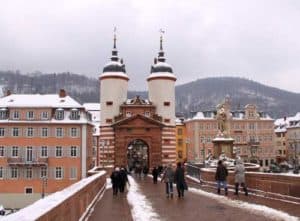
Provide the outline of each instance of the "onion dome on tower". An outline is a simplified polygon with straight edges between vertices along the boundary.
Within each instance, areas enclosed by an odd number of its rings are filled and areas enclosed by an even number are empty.
[[[127,80],[129,80],[129,79],[126,73],[125,64],[123,63],[123,59],[119,59],[118,55],[118,51],[116,47],[116,34],[114,34],[114,40],[112,52],[111,61],[106,64],[103,69],[103,73],[101,74],[100,79],[111,77],[116,77],[123,78]]]
[[[147,79],[148,81],[153,78],[162,77],[168,78],[172,79],[176,81],[176,77],[173,73],[172,67],[167,62],[166,64],[166,60],[163,49],[163,38],[164,37],[160,36],[160,49],[158,55],[158,57],[154,59],[154,65],[151,66],[150,76]]]

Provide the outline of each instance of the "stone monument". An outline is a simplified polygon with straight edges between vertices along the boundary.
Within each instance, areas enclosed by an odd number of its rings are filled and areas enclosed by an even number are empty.
[[[214,157],[218,159],[220,155],[225,155],[226,157],[233,158],[233,145],[234,139],[230,136],[229,125],[229,120],[231,117],[229,96],[226,96],[225,101],[217,106],[217,113],[216,117],[218,124],[218,132],[216,136],[213,140],[214,148]]]

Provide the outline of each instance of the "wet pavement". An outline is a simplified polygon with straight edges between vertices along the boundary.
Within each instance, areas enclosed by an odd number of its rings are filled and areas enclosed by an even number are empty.
[[[204,196],[190,191],[186,191],[184,199],[178,199],[175,186],[174,189],[175,193],[173,198],[167,198],[165,194],[165,187],[164,183],[153,184],[151,178],[135,178],[135,181],[138,183],[140,191],[152,205],[153,209],[159,216],[160,220],[171,221],[191,221],[195,220],[216,221],[214,220],[231,221],[235,220],[244,221],[255,221],[272,220],[270,217],[266,217],[258,213],[251,212],[237,207],[233,207],[210,197]],[[108,189],[104,194],[102,199],[96,204],[94,210],[89,219],[91,221],[101,220],[114,221],[132,221],[131,208],[127,200],[126,193],[120,194],[117,196],[112,196],[112,189]],[[283,211],[291,212],[291,215],[298,216],[299,212],[299,205],[289,205],[288,203],[280,202],[255,196],[250,196],[246,197],[241,194],[240,196],[234,196],[232,192],[229,193],[229,198],[233,200],[237,199],[256,204],[260,204],[270,206],[274,208],[279,208],[284,207]],[[213,192],[214,190],[208,187],[203,187],[203,189],[209,192]]]

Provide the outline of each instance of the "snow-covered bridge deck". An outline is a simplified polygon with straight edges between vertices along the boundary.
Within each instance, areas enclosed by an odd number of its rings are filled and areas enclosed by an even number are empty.
[[[190,187],[184,199],[178,199],[175,194],[173,199],[165,197],[164,184],[160,183],[156,184],[152,184],[152,180],[148,177],[144,179],[130,178],[131,184],[128,192],[113,197],[111,188],[108,188],[102,197],[102,199],[97,202],[87,218],[90,221],[102,220],[115,221],[128,221],[135,220],[144,221],[149,220],[153,221],[162,220],[169,221],[210,220],[241,220],[245,221],[249,220],[299,220],[300,214],[299,208],[300,204],[296,202],[291,202],[266,198],[250,194],[247,198],[241,194],[235,197],[231,191],[228,197],[216,195],[211,187],[202,187],[198,186]]]

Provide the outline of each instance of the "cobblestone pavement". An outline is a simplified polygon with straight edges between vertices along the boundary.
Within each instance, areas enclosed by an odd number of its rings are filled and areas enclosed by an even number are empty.
[[[148,201],[150,201],[155,212],[158,213],[162,221],[190,221],[198,220],[213,221],[217,220],[228,221],[232,221],[236,220],[241,221],[258,221],[269,220],[271,219],[261,215],[250,213],[252,212],[221,203],[214,199],[187,191],[184,199],[178,199],[175,194],[172,199],[165,196],[164,184],[159,182],[158,184],[152,184],[152,180],[150,178],[140,179],[136,178],[137,183],[139,184],[140,190],[146,197]],[[116,196],[112,196],[112,190],[108,189],[101,200],[96,205],[92,214],[89,219],[91,221],[101,220],[110,221],[132,221],[130,209],[126,196],[126,193]],[[263,204],[263,200],[259,199],[254,196],[250,196],[248,199],[239,195],[239,199],[248,201],[252,203],[259,203]],[[275,208],[281,205],[274,203],[276,204]],[[237,196],[228,196],[232,198]],[[234,195],[231,192],[230,195]],[[297,207],[295,206],[292,210]],[[266,199],[264,200],[271,201]]]

